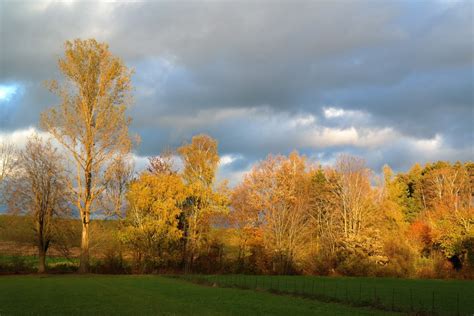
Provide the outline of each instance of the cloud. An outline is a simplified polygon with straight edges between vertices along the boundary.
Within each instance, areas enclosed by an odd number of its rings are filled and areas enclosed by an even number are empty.
[[[473,89],[474,49],[469,39],[474,37],[472,3],[468,1],[411,2],[407,1],[374,2],[368,1],[306,1],[273,3],[269,2],[222,1],[179,2],[167,1],[108,2],[104,1],[10,1],[2,2],[0,48],[0,132],[9,134],[36,127],[41,111],[60,102],[43,87],[42,80],[60,78],[56,63],[62,52],[64,40],[93,37],[110,44],[110,49],[136,71],[133,77],[135,104],[128,112],[133,118],[132,130],[141,135],[142,143],[136,152],[137,164],[143,165],[147,156],[157,154],[166,147],[176,147],[196,133],[205,132],[218,139],[223,162],[222,173],[236,178],[254,162],[271,153],[287,153],[294,149],[328,162],[339,152],[350,152],[361,155],[376,169],[382,161],[393,163],[402,171],[417,160],[466,159],[472,157],[473,132],[472,125],[474,100]],[[4,92],[14,84],[16,92]]]
[[[19,129],[12,132],[4,132],[0,131],[0,143],[5,142],[13,144],[18,148],[21,149],[25,146],[28,140],[31,136],[36,135],[44,139],[51,139],[51,135],[48,133],[42,132],[33,127],[31,127],[24,129]]]

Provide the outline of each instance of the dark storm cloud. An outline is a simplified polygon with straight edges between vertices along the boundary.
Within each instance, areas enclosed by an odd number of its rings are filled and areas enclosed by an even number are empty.
[[[271,152],[287,153],[295,149],[329,162],[338,152],[351,151],[366,157],[371,165],[378,168],[382,161],[392,162],[401,170],[417,160],[423,160],[423,148],[428,159],[468,159],[472,152],[473,130],[473,9],[471,1],[312,1],[136,2],[105,3],[88,1],[82,2],[2,1],[0,5],[0,85],[16,84],[20,91],[9,101],[8,114],[3,108],[0,132],[36,125],[40,111],[57,102],[41,85],[42,80],[60,77],[55,63],[62,50],[62,44],[66,39],[94,37],[109,43],[112,50],[137,71],[134,78],[136,106],[129,110],[134,119],[133,127],[142,137],[139,155],[154,155],[167,146],[175,147],[195,133],[206,132],[219,139],[221,153],[234,156],[223,169],[235,173]],[[434,139],[429,152],[423,146]],[[447,148],[448,154],[441,154],[440,146]]]

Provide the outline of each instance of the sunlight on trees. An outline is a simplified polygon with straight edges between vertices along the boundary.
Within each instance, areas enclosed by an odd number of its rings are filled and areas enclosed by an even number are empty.
[[[67,253],[80,252],[79,272],[89,272],[90,248],[94,249],[94,272],[150,272],[292,274],[450,278],[474,278],[474,163],[439,161],[423,165],[416,163],[406,172],[395,172],[387,165],[381,170],[370,170],[362,158],[345,154],[338,156],[334,164],[324,166],[295,151],[287,155],[270,155],[254,164],[235,187],[229,188],[226,181],[216,182],[220,159],[217,139],[201,133],[177,148],[164,150],[160,156],[150,157],[145,170],[135,174],[131,150],[134,142],[129,132],[130,119],[125,112],[131,101],[131,72],[118,57],[113,56],[106,43],[80,39],[66,42],[65,51],[57,64],[65,80],[48,84],[51,91],[59,97],[61,104],[42,113],[41,125],[61,147],[55,150],[50,140],[32,137],[22,151],[7,142],[0,143],[0,187],[13,221],[24,235],[14,242],[31,242],[32,236],[25,231],[34,229],[39,260],[38,271],[45,272],[45,256],[52,242]],[[101,211],[100,216],[90,225],[93,212]],[[2,230],[9,230],[8,224],[2,220]],[[71,229],[74,224],[81,232]]]
[[[65,42],[64,57],[60,58],[58,62],[59,69],[65,78],[64,84],[53,80],[49,84],[49,89],[61,99],[61,104],[43,113],[41,117],[42,126],[69,152],[72,159],[76,165],[76,175],[70,190],[74,194],[75,204],[80,214],[82,225],[81,257],[80,272],[87,272],[89,263],[89,225],[91,218],[91,213],[96,209],[94,204],[103,191],[103,172],[116,156],[126,154],[131,150],[132,142],[128,129],[131,119],[126,116],[125,111],[131,100],[131,72],[120,59],[112,55],[107,44],[99,43],[93,39],[87,40],[77,40]]]

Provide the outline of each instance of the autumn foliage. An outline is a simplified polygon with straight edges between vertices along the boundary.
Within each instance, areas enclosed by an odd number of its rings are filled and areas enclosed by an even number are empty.
[[[49,88],[60,98],[60,104],[42,113],[41,124],[60,148],[56,150],[50,140],[32,139],[23,151],[16,150],[12,144],[1,144],[0,149],[0,187],[11,212],[21,212],[33,220],[36,244],[42,261],[40,271],[45,272],[45,257],[50,243],[61,243],[64,249],[80,244],[80,272],[89,272],[89,248],[104,249],[101,254],[114,267],[113,271],[142,273],[166,271],[222,273],[352,275],[410,277],[474,277],[474,162],[440,162],[416,164],[407,172],[395,173],[388,165],[381,170],[370,170],[362,158],[341,154],[333,164],[324,166],[295,151],[287,155],[272,155],[252,165],[235,187],[229,187],[226,181],[216,181],[220,160],[217,140],[201,133],[175,149],[169,149],[150,159],[145,171],[135,172],[131,160],[134,141],[129,132],[130,119],[125,112],[131,101],[131,72],[118,57],[113,56],[106,44],[91,40],[66,42],[64,54],[57,63],[64,78],[62,82],[51,81]],[[71,238],[60,236],[57,226],[66,222],[75,224],[82,231]],[[92,231],[90,222],[102,218],[104,230],[98,223]]]

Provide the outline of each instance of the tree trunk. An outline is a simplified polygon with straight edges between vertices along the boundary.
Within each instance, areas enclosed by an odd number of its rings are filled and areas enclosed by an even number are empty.
[[[39,256],[38,269],[38,273],[45,273],[46,271],[46,265],[45,263],[46,253],[41,246],[40,248],[39,246]]]
[[[82,227],[81,248],[79,272],[80,273],[87,273],[89,270],[89,215],[86,213],[82,221]]]

